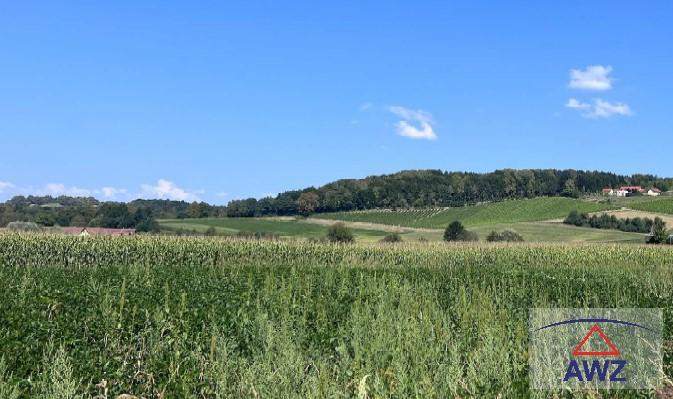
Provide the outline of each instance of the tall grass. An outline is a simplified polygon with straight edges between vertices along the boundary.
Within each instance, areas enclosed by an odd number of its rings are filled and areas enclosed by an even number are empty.
[[[301,398],[348,397],[523,397],[532,395],[527,383],[527,309],[533,307],[665,307],[665,336],[669,341],[673,298],[673,249],[640,246],[450,245],[349,246],[285,242],[252,242],[214,239],[61,237],[0,235],[0,391],[1,397],[115,397],[123,393],[146,397],[294,397]],[[669,377],[671,360],[669,351],[665,359]]]

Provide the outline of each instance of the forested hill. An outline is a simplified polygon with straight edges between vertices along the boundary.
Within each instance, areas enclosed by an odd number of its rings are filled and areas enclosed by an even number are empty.
[[[530,198],[540,196],[578,196],[584,193],[599,192],[602,188],[626,185],[639,185],[645,187],[657,187],[665,192],[673,186],[673,179],[647,175],[625,176],[607,172],[592,171],[544,169],[533,169],[517,170],[508,169],[487,173],[447,172],[436,170],[410,170],[388,175],[371,176],[363,179],[345,179],[336,181],[317,188],[313,187],[281,193],[274,198],[269,197],[258,200],[253,198],[231,201],[227,207],[227,216],[286,215],[382,208],[429,207],[457,206],[487,201],[498,201],[511,198]]]
[[[113,202],[101,202],[93,198],[54,197],[48,196],[17,196],[0,205],[0,228],[14,221],[34,222],[44,226],[67,226],[134,227],[140,230],[154,230],[158,227],[154,220],[161,218],[193,218],[235,216],[291,215],[379,208],[434,207],[457,206],[487,201],[497,201],[510,198],[528,198],[540,196],[577,196],[600,191],[603,187],[617,187],[623,185],[639,185],[646,188],[657,187],[664,191],[673,188],[673,179],[646,175],[622,176],[606,172],[547,169],[543,170],[501,170],[489,173],[446,172],[431,170],[404,171],[388,175],[371,176],[363,179],[346,179],[333,182],[317,188],[312,187],[302,190],[288,191],[272,197],[231,201],[227,206],[215,206],[200,202],[189,203],[182,201],[138,199],[127,203]]]

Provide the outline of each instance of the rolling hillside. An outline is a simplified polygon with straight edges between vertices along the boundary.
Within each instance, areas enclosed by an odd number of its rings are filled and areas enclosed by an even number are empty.
[[[513,200],[472,206],[438,209],[416,209],[395,211],[387,210],[380,210],[332,213],[316,215],[317,218],[358,222],[366,222],[402,226],[440,229],[446,227],[450,222],[458,220],[467,226],[489,225],[510,223],[539,221],[564,218],[570,211],[575,210],[582,212],[594,212],[605,210],[616,209],[615,205],[593,202],[561,197],[542,197],[533,199]]]
[[[310,223],[303,223],[301,219],[287,218],[224,218],[179,219],[170,219],[158,220],[163,230],[175,230],[179,229],[192,230],[202,233],[212,226],[219,235],[234,235],[239,232],[260,233],[271,233],[279,236],[313,238],[324,236],[329,226]],[[352,229],[356,239],[368,241],[379,239],[389,233],[381,230],[371,229]]]
[[[662,198],[651,199],[644,201],[640,201],[634,202],[628,205],[629,208],[637,210],[658,213],[670,214],[673,215],[673,197],[666,197]]]

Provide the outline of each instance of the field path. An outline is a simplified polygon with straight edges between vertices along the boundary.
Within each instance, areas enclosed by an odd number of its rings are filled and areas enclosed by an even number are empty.
[[[339,222],[344,223],[347,227],[370,230],[377,230],[395,233],[402,233],[417,232],[432,233],[443,232],[443,229],[420,228],[416,227],[406,227],[391,225],[367,222],[362,222],[342,221],[331,219],[323,219],[316,217],[312,217],[299,221],[305,223],[315,224],[329,226]]]

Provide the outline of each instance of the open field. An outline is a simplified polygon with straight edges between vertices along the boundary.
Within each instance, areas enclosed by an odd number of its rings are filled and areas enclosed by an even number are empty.
[[[268,218],[228,218],[163,220],[159,222],[163,229],[174,229],[179,228],[197,231],[203,233],[210,227],[214,227],[219,234],[232,235],[239,231],[256,232],[270,232],[281,236],[299,239],[321,237],[325,235],[327,227],[337,220],[315,218],[299,219],[287,217],[283,218],[266,217]],[[643,234],[621,232],[616,230],[605,230],[571,226],[552,222],[521,222],[519,223],[504,223],[474,226],[469,229],[476,232],[483,241],[492,230],[501,231],[505,229],[515,230],[522,235],[527,242],[606,242],[639,243],[645,242]],[[358,242],[372,242],[377,241],[390,232],[398,232],[404,241],[416,241],[420,240],[439,241],[443,240],[443,229],[399,227],[389,225],[364,222],[344,222],[353,232]]]
[[[582,242],[625,243],[645,243],[645,235],[641,234],[624,232],[617,230],[611,230],[572,226],[557,222],[522,222],[511,224],[483,225],[469,228],[478,234],[481,239],[485,239],[488,234],[493,230],[500,231],[508,229],[513,230],[521,234],[526,242],[551,242],[578,243]]]
[[[489,225],[510,223],[540,221],[563,218],[572,210],[577,210],[581,212],[593,212],[618,208],[617,206],[604,203],[593,202],[561,197],[543,197],[531,199],[514,200],[462,207],[435,209],[415,209],[394,211],[388,210],[378,210],[330,213],[317,215],[317,218],[376,223],[412,227],[419,227],[439,229],[444,228],[453,221],[457,220],[468,226]]]
[[[256,233],[271,233],[284,237],[296,237],[313,238],[325,236],[328,226],[310,223],[303,223],[301,218],[281,218],[268,217],[264,218],[212,218],[190,219],[167,219],[158,221],[163,229],[179,229],[194,230],[202,233],[211,227],[215,229],[217,233],[227,235],[234,235],[240,231]],[[378,240],[388,234],[385,230],[356,228],[352,230],[357,240],[364,241]]]
[[[650,212],[668,214],[673,216],[673,197],[660,197],[658,198],[652,199],[644,201],[638,201],[630,203],[626,206],[632,209]]]
[[[379,245],[344,246],[290,242],[251,242],[221,239],[150,237],[112,238],[2,235],[0,239],[0,320],[0,393],[9,398],[13,391],[24,397],[65,397],[130,394],[145,397],[455,397],[534,397],[527,384],[528,307],[664,307],[666,340],[670,343],[673,312],[673,247],[590,245],[454,245],[442,244],[383,246]],[[670,378],[673,346],[666,344],[666,372]]]

